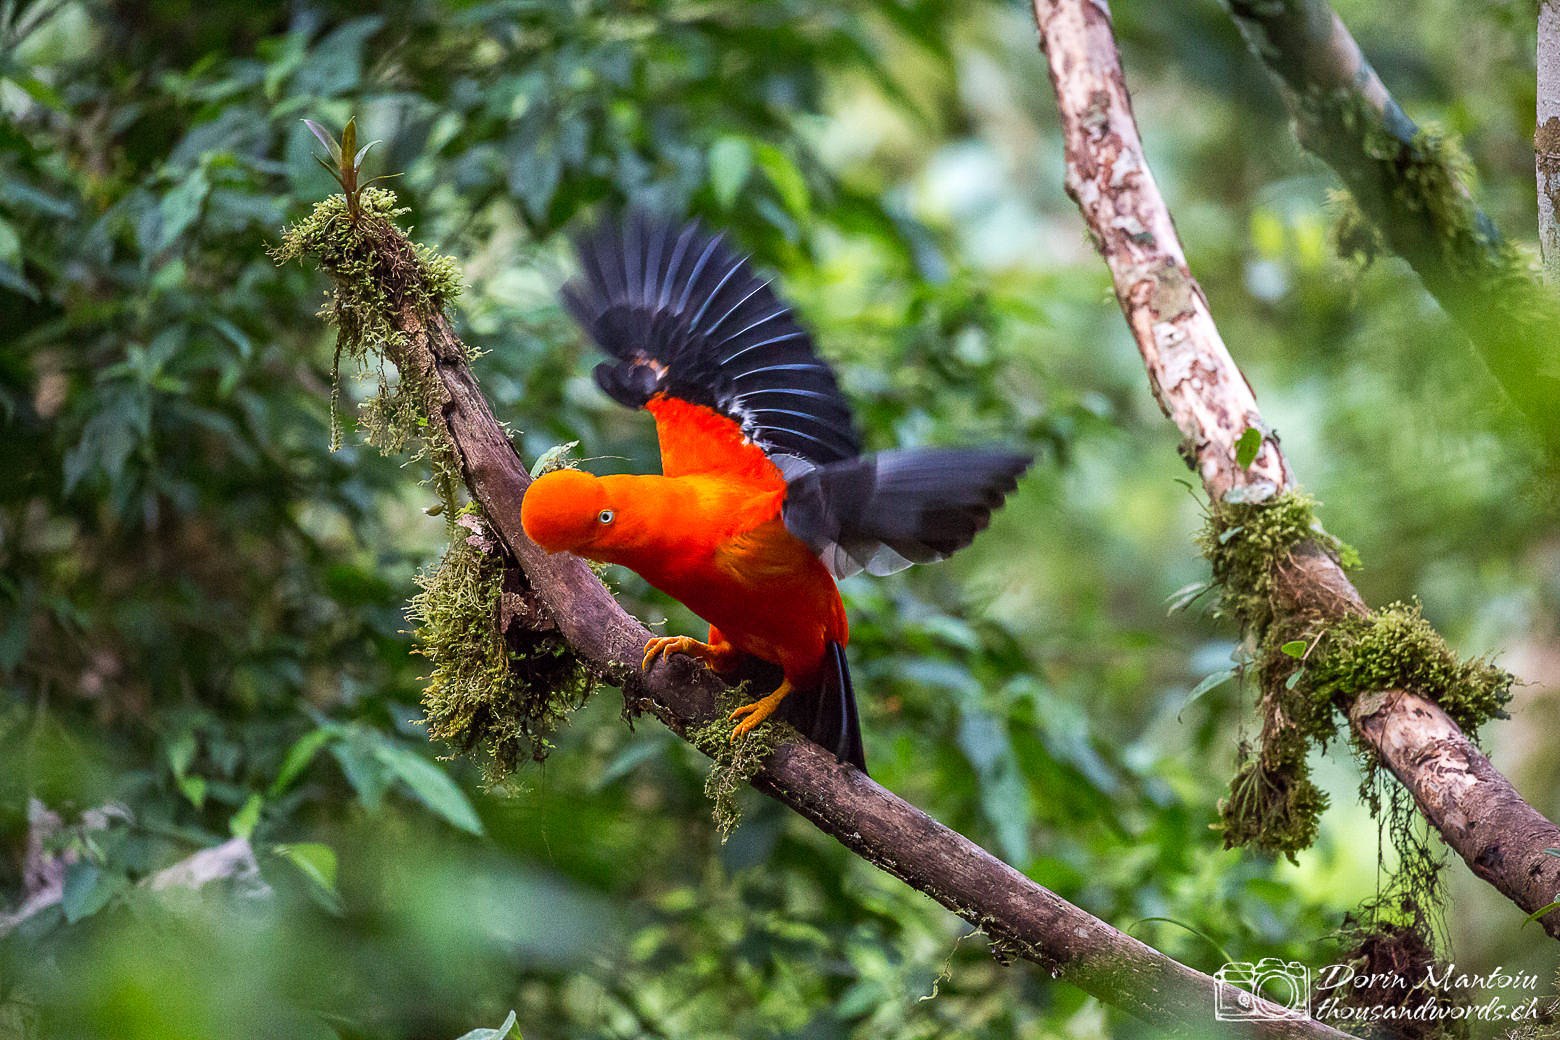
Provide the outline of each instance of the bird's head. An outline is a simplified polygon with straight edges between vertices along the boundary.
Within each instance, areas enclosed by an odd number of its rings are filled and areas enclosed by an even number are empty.
[[[527,537],[550,553],[569,551],[583,554],[611,528],[615,518],[607,486],[601,478],[575,469],[561,469],[544,475],[529,486],[522,501],[521,520]]]

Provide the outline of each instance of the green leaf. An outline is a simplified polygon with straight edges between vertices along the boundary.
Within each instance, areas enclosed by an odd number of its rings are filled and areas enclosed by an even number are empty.
[[[376,755],[407,787],[420,802],[455,827],[473,834],[483,834],[483,826],[473,807],[462,790],[443,770],[423,756],[407,748],[385,741],[376,746]]]
[[[781,202],[792,215],[798,217],[806,216],[810,208],[810,193],[803,175],[795,163],[776,145],[760,143],[754,146],[754,153],[759,165],[776,190]]]
[[[1285,689],[1292,690],[1298,685],[1305,673],[1305,669],[1301,668],[1294,671],[1285,681]]]
[[[40,297],[38,290],[26,279],[18,268],[4,261],[0,261],[0,288],[7,289],[36,302]]]
[[[512,1009],[502,1024],[495,1029],[479,1028],[462,1035],[458,1040],[509,1040],[512,1033],[515,1040],[522,1040],[522,1035],[517,1026],[517,1013]]]
[[[326,905],[339,910],[341,903],[336,887],[338,868],[337,855],[331,847],[322,843],[277,844],[272,851],[294,865],[310,882],[315,891],[326,898]]]
[[[203,807],[207,791],[207,780],[200,776],[185,775],[176,777],[176,783],[179,789],[191,803],[194,807],[198,809]]]
[[[362,805],[371,810],[377,809],[386,790],[395,777],[377,755],[378,736],[360,727],[354,727],[345,738],[331,745],[330,750],[338,762]]]
[[[268,790],[269,796],[274,798],[282,793],[302,774],[322,747],[340,734],[334,727],[322,727],[307,733],[296,741],[286,755],[275,779]]]
[[[199,219],[204,203],[210,191],[211,185],[204,168],[197,166],[184,180],[162,197],[159,205],[160,225],[152,252],[160,252],[170,246]]]
[[[1248,427],[1242,434],[1236,444],[1236,460],[1239,467],[1243,469],[1248,467],[1254,462],[1261,447],[1263,439],[1262,431],[1254,427]]]
[[[1234,667],[1220,672],[1211,674],[1202,679],[1191,691],[1181,706],[1182,711],[1209,692],[1227,682],[1236,676],[1237,671]]]
[[[357,151],[357,132],[355,116],[349,118],[342,132],[339,150],[334,156],[343,167],[343,173],[347,172],[344,157],[354,155]]]
[[[1543,853],[1553,856],[1560,857],[1560,848],[1545,848]]]
[[[1009,733],[1003,720],[982,709],[970,705],[963,710],[957,732],[958,745],[980,778],[979,793],[982,812],[993,829],[1001,854],[1011,862],[1025,862],[1030,854],[1029,827],[1032,811],[1030,794],[1016,761]]]
[[[24,75],[18,76],[13,75],[5,77],[41,105],[62,112],[66,106],[62,96],[50,86],[35,77]]]
[[[68,867],[65,876],[61,904],[67,922],[75,923],[96,913],[128,886],[127,879],[120,875],[107,873],[99,865],[83,859]]]
[[[1169,604],[1167,613],[1173,614],[1185,609],[1213,587],[1211,583],[1204,581],[1197,581],[1185,585],[1169,596],[1165,601]]]
[[[20,239],[12,224],[0,217],[0,261],[14,268],[19,269],[22,261],[22,255]]]
[[[258,822],[265,801],[260,794],[254,793],[248,798],[240,809],[230,818],[229,828],[231,835],[247,840],[251,839]]]
[[[709,175],[711,190],[720,206],[726,210],[732,207],[741,189],[750,177],[753,163],[753,153],[747,141],[735,135],[728,135],[720,138],[710,147],[708,155]]]
[[[1529,923],[1540,919],[1560,908],[1560,898],[1542,907],[1541,907],[1526,917],[1522,923],[1523,928]]]
[[[302,121],[310,131],[326,148],[333,161],[339,164],[342,150],[340,146],[332,135],[320,124],[312,120],[304,118]]]
[[[352,162],[352,167],[354,171],[361,170],[363,162],[368,152],[376,145],[383,142],[377,139],[367,143],[358,150],[355,155]]]
[[[1173,918],[1158,916],[1143,917],[1125,930],[1130,936],[1139,924],[1154,922],[1174,925],[1203,940],[1227,963],[1234,960],[1234,956],[1216,940],[1204,932],[1186,923]]]
[[[1308,642],[1304,640],[1295,640],[1287,642],[1280,647],[1282,653],[1296,659],[1300,659],[1304,657],[1309,646]]]
[[[192,763],[196,752],[196,740],[193,732],[186,730],[168,744],[166,751],[166,756],[170,768],[176,777],[183,777]]]

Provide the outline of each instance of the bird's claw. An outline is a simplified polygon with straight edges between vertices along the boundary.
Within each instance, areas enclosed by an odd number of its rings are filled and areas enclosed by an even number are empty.
[[[642,671],[649,671],[656,660],[672,653],[681,653],[688,654],[701,645],[698,641],[686,636],[671,636],[669,637],[655,637],[647,642],[642,663]]]
[[[728,715],[728,719],[741,719],[734,728],[730,739],[734,741],[747,735],[769,718],[775,712],[781,701],[792,691],[789,681],[783,681],[780,687],[760,700],[739,706]]]

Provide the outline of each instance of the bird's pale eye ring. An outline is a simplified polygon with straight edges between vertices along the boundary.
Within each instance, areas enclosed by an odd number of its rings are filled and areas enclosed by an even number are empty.
[[[614,511],[610,509],[602,509],[598,515],[599,522],[604,525],[609,524],[614,520]]]

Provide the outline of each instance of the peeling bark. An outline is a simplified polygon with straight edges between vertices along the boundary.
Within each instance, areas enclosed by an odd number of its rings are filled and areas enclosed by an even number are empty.
[[[1475,874],[1498,887],[1518,888],[1517,904],[1533,911],[1560,897],[1560,858],[1542,853],[1544,848],[1558,848],[1555,826],[1522,800],[1481,752],[1469,742],[1454,723],[1432,703],[1406,692],[1392,691],[1358,700],[1351,712],[1351,723],[1379,753],[1427,817],[1435,820],[1440,831],[1461,854]],[[1553,912],[1541,920],[1551,935],[1557,935]]]
[[[1263,499],[1291,482],[1275,436],[1261,423],[1253,393],[1232,360],[1214,324],[1205,296],[1188,269],[1173,223],[1144,158],[1104,6],[1038,1],[1035,5],[1044,50],[1050,58],[1066,146],[1066,189],[1085,215],[1092,238],[1111,271],[1118,300],[1140,348],[1157,402],[1182,433],[1183,441],[1211,495],[1220,499],[1237,487]],[[1235,466],[1235,444],[1248,428],[1260,430],[1264,441],[1251,467]]]
[[[1058,101],[1066,143],[1067,183],[1111,272],[1118,301],[1131,328],[1160,406],[1182,432],[1189,459],[1215,502],[1236,495],[1250,501],[1293,486],[1293,478],[1277,442],[1263,422],[1250,387],[1232,359],[1209,314],[1206,299],[1190,273],[1166,205],[1147,166],[1125,85],[1108,9],[1104,0],[1034,0],[1035,12]],[[1474,871],[1528,913],[1548,904],[1560,890],[1560,859],[1545,854],[1545,848],[1560,847],[1560,829],[1527,804],[1439,707],[1420,698],[1392,692],[1362,697],[1350,720],[1356,732],[1411,791],[1424,815]],[[1369,613],[1367,605],[1332,556],[1308,542],[1275,564],[1275,598],[1280,609],[1332,619]],[[1358,76],[1363,59],[1336,46],[1342,25],[1333,18],[1322,26],[1339,76]],[[1249,469],[1238,466],[1234,446],[1247,428],[1263,431],[1262,449]],[[1560,912],[1541,919],[1547,932],[1560,939]]]
[[[1560,144],[1560,0],[1540,0],[1537,23],[1536,76],[1535,169],[1536,173],[1539,239],[1547,280],[1553,286],[1560,283]]]

